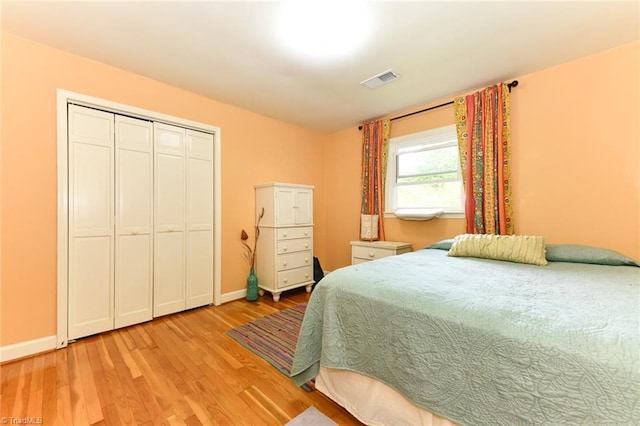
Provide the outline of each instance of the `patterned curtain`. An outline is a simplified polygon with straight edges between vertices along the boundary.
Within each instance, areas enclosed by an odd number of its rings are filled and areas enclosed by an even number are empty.
[[[374,215],[378,215],[378,223],[379,239],[384,241],[385,237],[383,224],[384,202],[384,190],[386,174],[388,146],[389,141],[390,123],[390,119],[385,119],[369,122],[364,124],[362,134],[362,173],[361,177],[362,189],[361,214]]]
[[[460,154],[461,167],[466,194],[465,207],[467,233],[511,235],[513,230],[510,177],[510,106],[509,89],[506,83],[501,83],[473,94],[455,99],[455,115]]]

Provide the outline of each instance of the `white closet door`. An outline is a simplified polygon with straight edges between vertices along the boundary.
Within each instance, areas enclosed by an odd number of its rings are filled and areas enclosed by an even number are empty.
[[[114,325],[114,294],[113,290],[114,278],[114,222],[114,186],[113,157],[114,141],[113,114],[73,105],[69,105],[68,123],[69,161],[69,251],[68,338],[73,339],[113,329]]]
[[[186,280],[186,308],[188,309],[213,303],[213,135],[195,131],[187,130],[187,206],[186,213],[187,217]]]
[[[154,166],[155,181],[154,248],[154,317],[185,310],[185,200],[186,196],[185,191],[186,176],[185,169],[185,153],[186,129],[159,123],[154,123],[155,168]]]
[[[153,267],[153,133],[152,124],[148,121],[116,115],[115,120],[115,152],[116,210],[115,270],[115,328],[123,327],[152,319]]]

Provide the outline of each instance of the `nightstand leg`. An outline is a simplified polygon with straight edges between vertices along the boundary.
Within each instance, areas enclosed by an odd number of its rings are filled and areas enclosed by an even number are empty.
[[[264,296],[265,292],[263,289],[260,289],[258,290],[259,296]]]
[[[273,299],[274,302],[278,302],[280,299],[280,294],[282,293],[278,292],[276,293],[272,293]]]
[[[306,285],[305,288],[307,293],[309,293],[313,290],[312,289],[313,284],[308,284],[310,285]]]

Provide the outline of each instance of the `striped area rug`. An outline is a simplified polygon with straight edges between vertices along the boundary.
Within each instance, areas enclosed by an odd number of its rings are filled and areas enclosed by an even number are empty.
[[[292,307],[260,318],[226,332],[226,334],[270,363],[285,375],[290,376],[292,363],[299,332],[306,307],[306,302]],[[302,386],[306,391],[315,390],[313,380]]]

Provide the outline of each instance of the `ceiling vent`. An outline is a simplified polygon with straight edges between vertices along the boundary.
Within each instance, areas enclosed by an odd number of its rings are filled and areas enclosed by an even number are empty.
[[[400,76],[390,69],[365,80],[360,83],[365,86],[372,89],[396,80]]]

